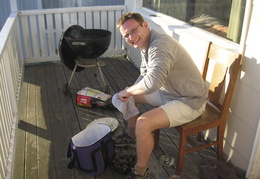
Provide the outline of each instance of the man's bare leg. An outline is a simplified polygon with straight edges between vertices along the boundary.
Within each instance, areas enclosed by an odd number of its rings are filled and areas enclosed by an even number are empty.
[[[136,122],[138,118],[138,115],[135,116],[127,120],[128,129],[127,134],[128,132],[128,136],[130,136],[132,138],[136,138],[135,131],[136,126]]]
[[[167,116],[164,111],[160,108],[157,108],[142,114],[139,118],[138,115],[131,118],[127,120],[128,126],[128,131],[132,131],[135,130],[135,136],[131,135],[133,133],[131,132],[127,134],[131,137],[136,137],[137,162],[135,166],[135,170],[138,174],[143,175],[145,174],[150,156],[152,152],[154,145],[154,140],[152,132],[157,129],[162,128],[169,127],[169,121]],[[136,104],[145,104],[147,103],[144,97],[144,96],[139,95],[141,96],[133,96]]]
[[[154,146],[154,138],[152,133],[154,130],[162,128],[169,127],[169,121],[167,116],[164,111],[160,108],[156,108],[143,114],[137,119],[136,128],[136,144],[137,158],[137,162],[135,168],[135,169],[140,171],[135,171],[143,176],[145,172],[148,164],[148,162]]]
[[[136,136],[135,134],[136,122],[139,116],[140,115],[137,115],[127,120],[128,128],[128,134],[131,138],[135,138]],[[139,104],[145,104],[146,102],[145,98],[143,98],[145,97],[141,95],[139,96],[133,96],[133,97],[135,101],[135,105],[137,106]]]

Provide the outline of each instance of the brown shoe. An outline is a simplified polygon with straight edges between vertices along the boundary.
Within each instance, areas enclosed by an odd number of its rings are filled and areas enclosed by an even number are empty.
[[[133,168],[131,173],[127,176],[127,179],[153,179],[153,178],[148,172],[148,168],[146,171],[144,175],[143,176],[135,172],[134,168]]]
[[[118,138],[117,136],[115,140],[114,138],[115,143],[115,147],[125,147],[129,146],[130,147],[135,148],[136,144],[136,140],[135,138],[131,138],[127,133],[125,134],[119,135]]]

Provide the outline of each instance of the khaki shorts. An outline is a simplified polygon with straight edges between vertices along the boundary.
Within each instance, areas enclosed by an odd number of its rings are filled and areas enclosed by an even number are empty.
[[[180,101],[176,100],[169,101],[165,100],[164,96],[161,92],[157,90],[157,91],[151,94],[147,95],[145,95],[146,102],[151,105],[154,106],[158,106],[162,109],[163,109],[166,114],[168,117],[170,124],[171,125],[168,127],[173,127],[181,125],[189,122],[195,119],[201,115],[205,109],[206,104],[203,105],[199,110],[195,110],[193,109],[188,105]]]

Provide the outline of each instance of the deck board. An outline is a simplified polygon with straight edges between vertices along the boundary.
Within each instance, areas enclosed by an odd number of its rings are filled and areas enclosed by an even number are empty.
[[[44,66],[38,66],[40,67],[36,68],[38,73],[36,73],[36,79],[35,83],[38,90],[36,92],[36,110],[37,114],[36,118],[37,122],[37,149],[38,171],[38,175],[43,177],[44,178],[54,177],[56,176],[55,172],[53,165],[53,163],[49,163],[49,158],[53,158],[54,156],[52,150],[47,150],[45,149],[50,149],[52,144],[51,141],[51,137],[52,139],[51,133],[47,131],[50,130],[50,121],[48,116],[46,115],[49,113],[47,108],[48,104],[47,98],[43,98],[47,95],[46,80],[45,75],[41,75],[45,73]]]
[[[113,117],[118,119],[120,126],[113,132],[114,136],[120,135],[126,124],[121,113],[115,109],[87,108],[76,106],[76,100],[77,92],[85,86],[101,90],[103,85],[95,76],[96,68],[87,68],[80,72],[76,72],[72,80],[70,93],[67,95],[63,95],[63,87],[70,78],[71,72],[61,62],[54,62],[27,66],[25,68],[24,80],[22,87],[19,108],[20,120],[17,133],[18,133],[13,178],[22,178],[26,179],[35,178],[62,178],[66,179],[95,178],[99,179],[116,178],[124,178],[124,176],[115,172],[109,166],[103,174],[97,177],[91,177],[76,169],[67,169],[69,161],[67,157],[67,148],[71,137],[86,127],[89,123],[95,119],[107,116]],[[106,78],[106,82],[110,85],[112,94],[134,83],[140,72],[128,61],[122,56],[117,57],[111,56],[102,58],[106,65],[102,70]],[[149,161],[149,168],[153,176],[158,179],[167,178],[176,173],[176,164],[169,168],[160,166],[159,157],[165,154],[177,158],[178,134],[173,128],[161,130],[160,141],[160,148],[154,150]],[[204,159],[216,159],[215,151],[208,149],[186,155],[182,178],[199,178],[199,163]],[[116,153],[134,153],[134,149],[120,149],[116,148]],[[140,111],[143,112],[153,108],[147,105],[140,105]]]

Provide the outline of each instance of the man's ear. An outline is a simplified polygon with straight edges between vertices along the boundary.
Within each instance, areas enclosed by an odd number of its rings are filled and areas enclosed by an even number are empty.
[[[148,29],[148,24],[145,20],[142,25],[144,26],[142,27],[146,27],[144,28]]]

